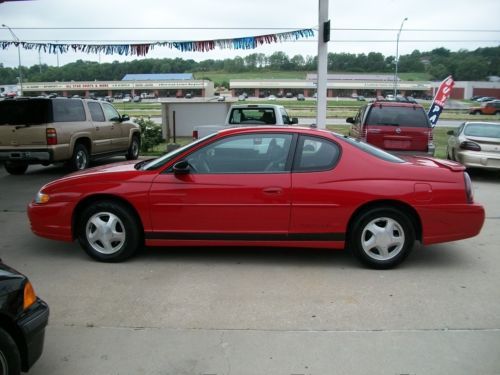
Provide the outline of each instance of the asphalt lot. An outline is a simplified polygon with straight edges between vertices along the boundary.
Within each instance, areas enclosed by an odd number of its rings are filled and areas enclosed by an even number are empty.
[[[31,167],[25,176],[9,176],[0,166],[0,257],[8,264],[29,276],[38,294],[50,304],[51,314],[43,355],[29,373],[33,375],[128,374],[459,374],[500,374],[500,232],[500,173],[473,172],[476,200],[486,205],[487,220],[479,237],[457,242],[416,248],[401,267],[387,272],[362,269],[350,255],[342,251],[267,249],[172,248],[146,249],[127,263],[102,265],[88,258],[77,244],[60,243],[36,237],[30,232],[25,206],[43,184],[64,174],[60,167]]]

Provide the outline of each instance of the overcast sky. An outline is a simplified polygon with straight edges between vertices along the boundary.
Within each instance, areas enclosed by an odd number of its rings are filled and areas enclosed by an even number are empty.
[[[32,0],[0,3],[0,23],[11,27],[21,41],[85,41],[89,43],[133,41],[204,40],[233,38],[280,32],[286,30],[257,30],[251,28],[284,28],[297,29],[318,27],[318,0],[69,0]],[[456,50],[500,45],[500,26],[497,19],[500,14],[500,0],[357,0],[329,0],[329,14],[333,28],[346,28],[399,29],[403,18],[408,17],[404,25],[399,44],[400,54],[410,53],[414,50],[427,51],[440,47]],[[343,31],[333,30],[328,48],[329,52],[367,53],[371,51],[382,53],[386,56],[395,55],[397,31]],[[145,57],[152,58],[190,58],[195,60],[231,58],[257,52],[268,54],[278,51],[285,51],[290,57],[296,54],[315,56],[317,52],[317,45],[314,40],[274,44],[251,50],[216,50],[212,52],[186,53],[164,47],[156,49]],[[243,30],[188,30],[38,30],[18,29],[31,27],[165,27],[250,28]],[[59,64],[63,65],[78,59],[106,62],[130,60],[137,58],[114,55],[77,54],[72,52],[59,56]],[[11,47],[6,50],[0,50],[0,61],[4,66],[15,67],[18,63],[17,48]],[[24,67],[38,64],[39,54],[21,49],[21,57]],[[436,32],[412,31],[412,29],[459,29],[490,30],[487,32]],[[41,62],[50,65],[57,65],[57,56],[41,53]],[[13,40],[8,30],[0,27],[0,40]]]

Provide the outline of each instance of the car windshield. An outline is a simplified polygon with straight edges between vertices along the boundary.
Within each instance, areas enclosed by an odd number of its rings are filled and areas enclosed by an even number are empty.
[[[483,137],[492,138],[500,138],[500,124],[476,123],[468,123],[464,130],[464,135],[467,136]]]
[[[421,107],[411,106],[385,106],[373,105],[367,118],[366,123],[370,125],[404,126],[413,127],[422,127],[426,128],[430,127],[426,113]]]
[[[205,137],[188,144],[172,151],[159,158],[153,160],[149,162],[143,164],[139,163],[139,169],[144,170],[153,170],[163,166],[180,154],[189,149],[208,139],[216,135],[212,134]]]
[[[371,145],[366,143],[359,140],[354,139],[350,137],[335,133],[331,132],[337,137],[345,141],[359,149],[376,157],[383,160],[395,163],[404,163],[405,161],[398,157],[390,153]]]

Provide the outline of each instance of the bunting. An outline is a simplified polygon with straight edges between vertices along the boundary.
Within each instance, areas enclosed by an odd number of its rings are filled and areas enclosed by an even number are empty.
[[[159,41],[150,43],[138,44],[93,44],[71,43],[45,43],[22,41],[0,41],[0,48],[4,50],[12,46],[16,47],[21,46],[23,49],[52,54],[63,54],[71,51],[76,52],[111,55],[127,55],[145,56],[156,47],[165,47],[178,50],[184,52],[207,52],[216,49],[226,49],[243,50],[254,49],[265,44],[270,44],[294,41],[305,38],[315,37],[313,29],[302,29],[281,33],[247,37],[232,39],[223,39],[196,41]]]

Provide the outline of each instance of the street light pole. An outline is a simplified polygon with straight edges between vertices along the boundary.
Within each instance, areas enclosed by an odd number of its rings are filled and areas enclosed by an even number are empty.
[[[20,42],[19,38],[16,35],[8,25],[2,24],[2,27],[7,28],[16,42],[17,42],[18,54],[18,66],[19,74],[20,92],[20,96],[24,95],[23,94],[23,81],[21,65]]]
[[[397,94],[397,76],[398,72],[399,54],[399,41],[401,32],[404,24],[408,19],[409,18],[405,17],[402,22],[399,31],[397,35],[396,52],[395,66],[394,83],[394,98],[396,98]]]

